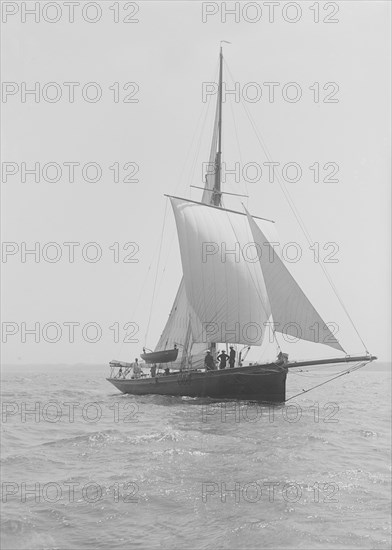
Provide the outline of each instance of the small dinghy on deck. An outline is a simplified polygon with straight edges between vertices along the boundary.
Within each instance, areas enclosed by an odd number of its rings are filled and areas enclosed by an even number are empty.
[[[178,347],[173,349],[166,349],[162,351],[153,351],[150,353],[141,353],[140,356],[146,363],[173,363],[177,359],[178,351]]]
[[[176,361],[178,354],[178,348],[168,350],[158,351],[147,353],[143,353],[139,356],[148,364],[167,363]]]

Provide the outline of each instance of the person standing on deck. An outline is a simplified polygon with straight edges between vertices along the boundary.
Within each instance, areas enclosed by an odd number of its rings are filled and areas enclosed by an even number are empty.
[[[207,350],[207,352],[205,358],[204,365],[207,371],[208,370],[214,370],[215,368],[213,356],[211,354],[210,350]]]
[[[229,357],[224,350],[222,350],[220,355],[216,358],[220,361],[219,369],[225,369],[226,367],[226,362],[229,358]]]
[[[140,378],[142,372],[141,368],[138,363],[138,359],[136,358],[135,357],[135,362],[133,365],[133,377],[136,378]]]
[[[234,368],[235,364],[236,352],[233,347],[234,346],[230,346],[229,361],[229,366],[230,368]]]

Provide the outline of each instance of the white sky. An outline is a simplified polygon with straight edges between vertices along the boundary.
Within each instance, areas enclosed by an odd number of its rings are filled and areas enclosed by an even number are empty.
[[[199,199],[202,193],[188,185],[201,185],[201,163],[208,159],[214,108],[202,102],[202,83],[216,79],[219,40],[228,40],[224,59],[238,83],[258,82],[264,94],[259,102],[245,104],[275,161],[299,163],[305,172],[299,183],[286,183],[295,204],[314,241],[338,243],[337,263],[326,265],[368,349],[382,360],[390,360],[390,215],[389,2],[338,1],[338,24],[314,23],[313,3],[301,2],[302,16],[296,24],[283,20],[284,1],[277,9],[274,23],[269,23],[265,7],[260,21],[251,23],[228,16],[226,24],[221,22],[221,11],[202,23],[202,2],[139,2],[138,24],[113,23],[112,2],[102,2],[102,19],[94,24],[84,21],[76,7],[74,23],[69,23],[65,6],[59,23],[22,21],[21,8],[2,25],[2,80],[32,87],[33,83],[59,82],[65,95],[64,82],[80,82],[74,104],[64,99],[52,104],[41,97],[36,104],[30,95],[23,104],[20,91],[3,102],[2,162],[33,163],[96,162],[102,166],[103,178],[97,184],[83,181],[78,170],[75,183],[68,183],[65,170],[59,183],[21,181],[19,173],[2,183],[2,241],[18,243],[18,252],[3,259],[2,322],[13,322],[19,331],[3,344],[3,363],[102,363],[114,358],[126,360],[140,354],[148,321],[166,198],[164,192]],[[247,185],[250,212],[276,220],[282,244],[296,240],[304,251],[300,262],[288,266],[325,320],[339,323],[342,344],[350,353],[363,351],[306,244],[277,183],[264,181]],[[178,246],[173,217],[168,205],[156,294],[146,346],[153,348],[165,323],[181,276]],[[223,142],[224,160],[229,168],[236,162],[263,162],[267,161],[240,104],[232,104],[241,148],[239,153],[230,105],[224,104]],[[58,263],[45,262],[42,253],[37,264],[31,255],[23,263],[20,248],[22,244],[57,242],[64,255]],[[284,101],[279,91],[275,103],[268,103],[264,82],[298,82],[304,94],[296,104]],[[30,335],[22,342],[22,324],[43,326],[51,321],[63,327],[63,335],[56,344],[46,342],[41,331],[39,344]],[[88,264],[76,248],[74,263],[68,263],[64,241],[82,243],[97,242],[103,251],[102,260]],[[337,162],[339,183],[314,183],[309,166],[315,163]],[[107,168],[115,163],[137,162],[139,183],[113,183],[113,172]],[[139,325],[138,344],[116,344],[110,326],[117,322],[121,327],[129,321]],[[337,82],[339,103],[315,103],[309,85]],[[110,85],[137,82],[139,103],[114,103]],[[137,242],[139,263],[114,263],[110,245]],[[97,82],[103,91],[102,100],[90,104],[81,98],[80,89],[86,82]],[[80,328],[90,321],[102,326],[102,338],[96,344],[83,341]],[[81,323],[75,330],[75,342],[70,343],[64,322]],[[229,180],[226,190],[244,194],[245,185]],[[241,202],[230,197],[225,205],[239,209]],[[299,355],[315,351],[299,344]],[[319,2],[321,17],[325,17],[324,2]]]

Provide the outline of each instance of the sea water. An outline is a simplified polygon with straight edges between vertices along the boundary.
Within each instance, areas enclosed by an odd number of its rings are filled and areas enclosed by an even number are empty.
[[[4,368],[2,390],[2,549],[127,549],[132,548],[213,549],[382,549],[390,548],[390,365],[376,363],[288,401],[284,406],[270,407],[253,403],[153,396],[123,395],[105,380],[107,369],[102,366],[23,366]],[[320,383],[344,367],[288,374],[288,397]]]

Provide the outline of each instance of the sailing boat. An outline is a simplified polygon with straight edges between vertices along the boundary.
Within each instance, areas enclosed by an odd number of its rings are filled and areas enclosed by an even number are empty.
[[[111,374],[107,380],[124,393],[139,395],[149,394],[253,400],[277,404],[286,400],[286,378],[290,368],[346,363],[365,364],[377,358],[368,353],[361,356],[346,355],[342,347],[270,244],[277,240],[273,221],[250,214],[244,206],[244,211],[229,210],[223,206],[221,185],[223,52],[221,46],[219,60],[219,83],[214,128],[209,163],[201,202],[168,195],[174,212],[179,242],[183,274],[168,320],[154,351],[144,350],[141,356],[147,366],[151,366],[151,375],[145,375],[139,366],[115,360],[110,362]],[[252,347],[262,345],[266,335],[266,326],[272,322],[279,332],[296,337],[300,327],[300,339],[323,344],[342,352],[344,356],[307,361],[292,362],[281,349],[274,362],[245,364],[245,353]],[[215,369],[218,346],[243,346],[237,357],[225,368]],[[249,253],[250,244],[257,252],[256,258]],[[213,356],[205,365],[205,355]]]

